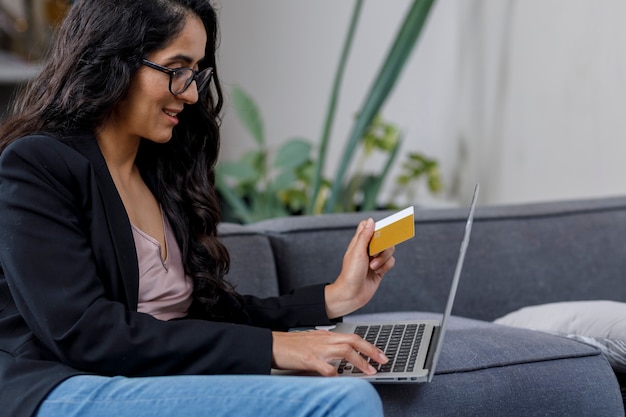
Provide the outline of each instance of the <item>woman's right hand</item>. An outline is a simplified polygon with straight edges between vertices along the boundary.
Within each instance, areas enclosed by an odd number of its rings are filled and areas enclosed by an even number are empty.
[[[384,354],[376,347],[355,334],[343,334],[331,332],[324,330],[316,330],[300,332],[273,332],[273,366],[277,369],[287,370],[314,371],[324,376],[337,376],[337,369],[329,362],[344,359],[368,375],[376,374],[376,370],[369,364],[361,354],[372,359],[378,363],[385,364],[388,360]]]

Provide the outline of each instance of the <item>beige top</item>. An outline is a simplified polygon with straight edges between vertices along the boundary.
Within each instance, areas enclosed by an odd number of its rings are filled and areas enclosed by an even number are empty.
[[[161,256],[161,246],[157,240],[145,233],[136,226],[131,224],[137,255],[139,267],[139,294],[138,311],[149,314],[160,320],[169,320],[186,316],[192,301],[193,282],[190,277],[185,275],[180,250],[173,234],[170,224],[166,217],[162,215],[163,221],[167,256],[164,261]]]

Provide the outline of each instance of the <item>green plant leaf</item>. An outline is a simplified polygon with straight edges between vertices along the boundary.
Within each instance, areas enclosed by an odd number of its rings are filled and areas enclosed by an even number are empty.
[[[254,182],[259,182],[261,179],[265,178],[267,169],[266,166],[267,153],[263,149],[258,151],[249,151],[244,154],[239,161],[234,162],[235,166],[233,169],[239,168],[244,170],[246,176],[251,175]],[[248,170],[254,171],[252,173]]]
[[[255,140],[260,147],[264,146],[265,142],[263,121],[258,107],[254,100],[242,89],[236,86],[232,90],[233,105],[238,116],[247,130]]]
[[[231,213],[234,218],[239,220],[244,223],[250,223],[253,221],[253,217],[248,207],[242,198],[240,198],[224,180],[224,177],[220,175],[216,175],[216,187],[223,199],[231,208]]]
[[[258,174],[256,170],[249,164],[240,162],[225,162],[220,164],[217,168],[216,176],[221,177],[228,177],[232,178],[238,182],[255,182],[258,178]]]
[[[311,143],[305,139],[299,138],[295,138],[285,143],[277,152],[274,162],[274,166],[278,168],[296,168],[306,163],[310,158],[312,147]]]
[[[277,193],[283,190],[287,189],[292,188],[297,181],[297,176],[294,170],[289,170],[280,173],[271,183],[270,188],[272,192]]]
[[[298,180],[302,181],[306,186],[311,185],[314,173],[314,163],[311,159],[302,164],[295,168],[298,178]]]
[[[258,193],[251,196],[250,208],[255,222],[256,221],[272,218],[289,216],[289,214],[286,208],[281,202],[277,193],[270,191]]]
[[[377,209],[379,207],[376,207],[378,194],[379,194],[381,183],[381,177],[374,175],[368,175],[364,177],[361,183],[362,196],[361,211],[368,211]]]
[[[360,175],[353,175],[348,182],[348,184],[342,189],[341,194],[338,200],[335,204],[334,210],[338,211],[349,212],[355,211],[357,205],[360,205],[362,196],[360,192],[364,180],[364,176],[359,174]]]
[[[398,155],[403,139],[402,135],[398,134],[392,149],[390,149],[387,161],[381,173],[376,178],[369,180],[367,185],[368,189],[364,191],[362,207],[363,211],[373,210],[377,209],[378,200],[377,199],[380,193],[384,180],[388,175]]]
[[[279,193],[279,197],[282,203],[286,206],[288,206],[290,213],[301,213],[305,209],[307,204],[308,198],[306,194],[303,190],[290,189],[288,190],[282,191]]]

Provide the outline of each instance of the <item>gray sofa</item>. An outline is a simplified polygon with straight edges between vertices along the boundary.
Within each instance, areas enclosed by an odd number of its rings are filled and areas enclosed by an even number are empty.
[[[594,347],[569,338],[537,331],[515,328],[492,323],[494,319],[525,306],[572,300],[611,300],[626,302],[626,197],[504,206],[479,206],[453,313],[436,374],[432,383],[411,386],[377,385],[387,416],[538,416],[624,416],[624,407],[618,377],[604,355]],[[219,229],[222,240],[231,251],[232,265],[228,278],[243,292],[267,297],[286,292],[295,287],[333,280],[339,272],[343,254],[359,220],[369,216],[379,220],[388,212],[295,217],[271,220],[245,226],[225,223]],[[467,208],[417,209],[415,217],[416,237],[396,247],[396,266],[387,276],[370,304],[344,320],[403,317],[433,317],[443,311],[467,214]]]

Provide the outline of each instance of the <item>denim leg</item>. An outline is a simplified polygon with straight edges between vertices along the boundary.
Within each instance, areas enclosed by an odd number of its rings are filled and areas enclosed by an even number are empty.
[[[136,378],[89,376],[77,376],[64,381],[50,393],[39,409],[36,417],[179,417],[226,416],[257,417],[267,415],[278,417],[319,416],[383,416],[382,404],[376,391],[368,382],[351,378],[297,377],[293,376],[175,376]]]

